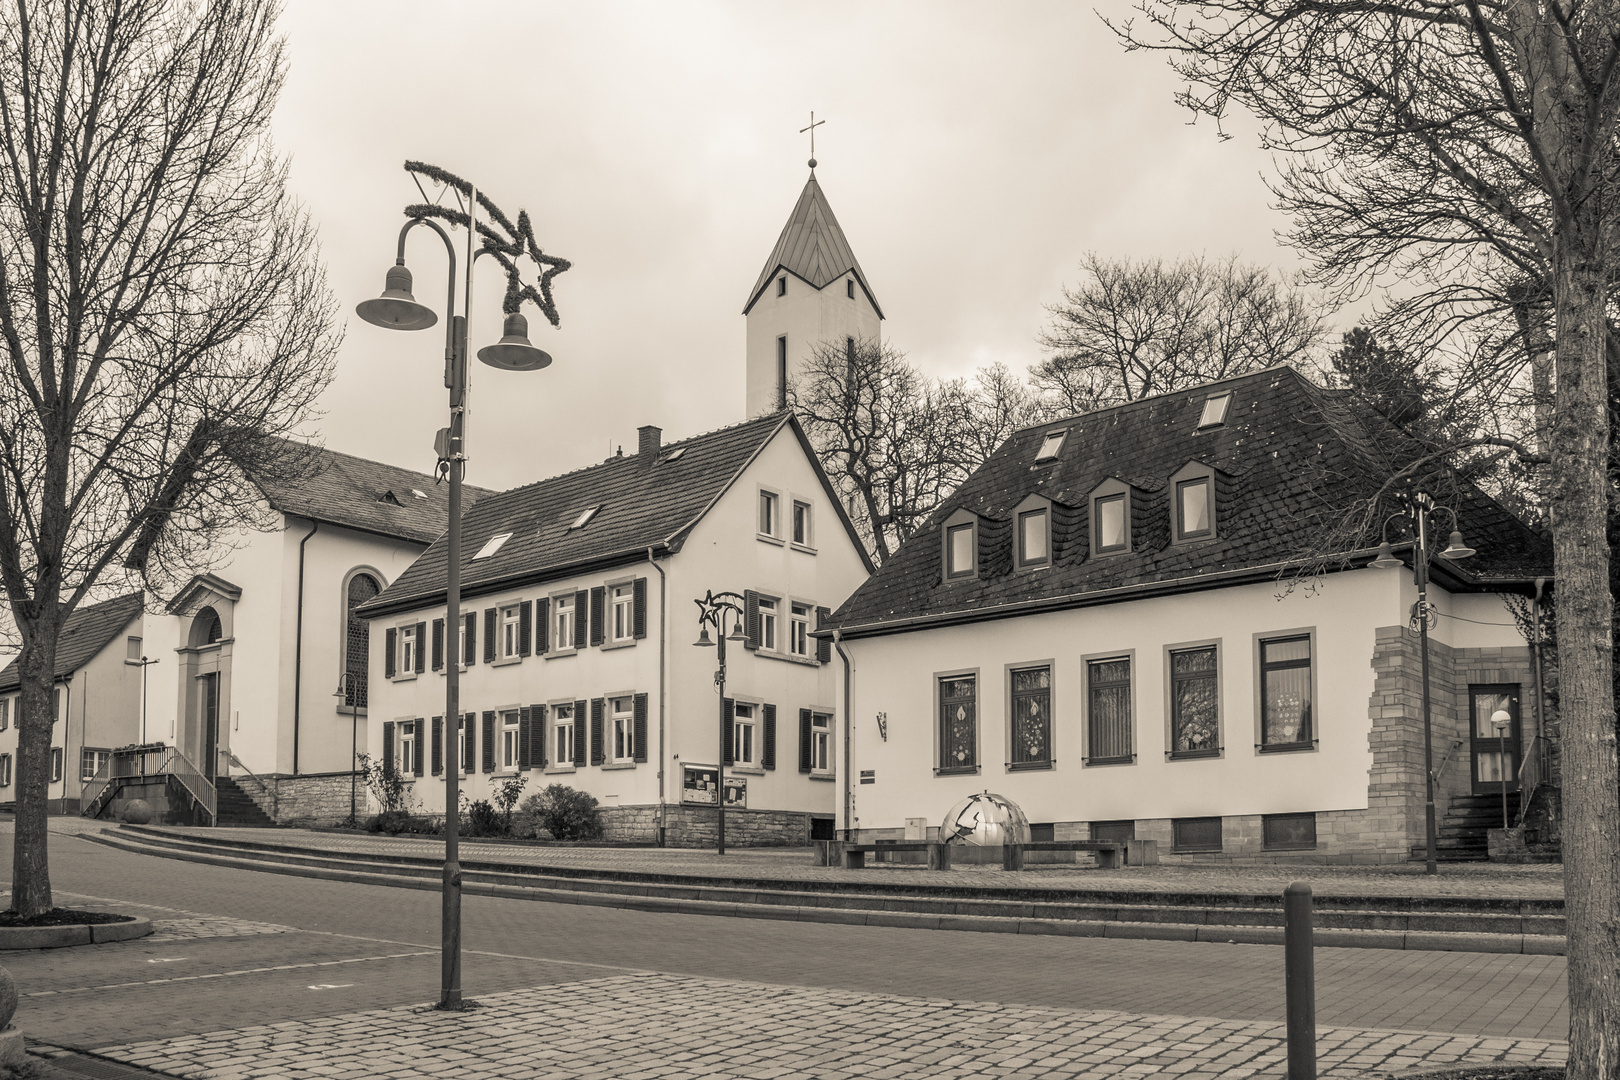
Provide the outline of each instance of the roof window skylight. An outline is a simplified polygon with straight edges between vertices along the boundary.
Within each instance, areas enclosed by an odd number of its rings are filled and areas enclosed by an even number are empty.
[[[1067,435],[1067,429],[1047,432],[1036,456],[1035,461],[1040,463],[1056,459]]]
[[[427,493],[419,489],[411,488],[411,493],[414,498],[424,500],[428,499]]]
[[[583,528],[594,516],[601,508],[601,504],[588,508],[579,514],[569,526],[569,531],[571,531]]]
[[[1232,394],[1227,392],[1209,396],[1206,400],[1198,424],[1199,429],[1224,425],[1232,399]]]
[[[666,463],[673,462],[681,458],[686,451],[687,447],[677,447],[667,453],[662,460]]]
[[[509,532],[493,535],[473,557],[474,560],[488,558],[495,554],[513,534]]]

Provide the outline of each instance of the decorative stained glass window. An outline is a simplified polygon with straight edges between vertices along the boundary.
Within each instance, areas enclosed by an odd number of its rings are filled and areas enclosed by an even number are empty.
[[[1051,669],[1045,666],[1012,671],[1012,732],[1011,765],[1016,766],[1044,765],[1051,763]]]
[[[1313,739],[1311,708],[1311,667],[1310,640],[1308,636],[1261,640],[1262,748],[1309,744]]]
[[[945,771],[969,771],[977,768],[976,744],[976,678],[971,676],[941,678],[939,686],[940,712],[940,770]]]
[[[1133,761],[1130,679],[1130,658],[1088,661],[1088,763],[1095,764]]]
[[[369,621],[354,614],[357,608],[380,593],[380,584],[369,574],[359,573],[352,576],[348,582],[345,615],[344,706],[365,710],[368,699],[367,671],[369,659]]]
[[[1212,755],[1219,752],[1218,707],[1218,691],[1215,646],[1171,652],[1172,710],[1172,754],[1185,756]]]

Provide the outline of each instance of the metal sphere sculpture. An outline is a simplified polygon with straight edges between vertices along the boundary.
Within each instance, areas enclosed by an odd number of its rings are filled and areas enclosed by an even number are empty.
[[[1002,846],[1013,843],[1023,844],[1031,841],[1027,817],[1018,805],[1002,795],[986,792],[971,795],[952,806],[943,819],[939,836],[943,842],[968,846]]]

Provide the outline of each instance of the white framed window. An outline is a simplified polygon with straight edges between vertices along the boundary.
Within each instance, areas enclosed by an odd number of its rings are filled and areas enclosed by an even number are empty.
[[[625,583],[611,586],[609,592],[610,611],[608,621],[611,643],[618,644],[632,641],[634,637],[634,588],[632,583]]]
[[[400,628],[399,636],[399,662],[396,670],[399,675],[406,675],[413,674],[416,670],[416,658],[420,643],[417,639],[417,631],[416,624]]]
[[[810,640],[808,635],[811,607],[808,603],[792,602],[790,606],[789,653],[797,658],[808,658],[810,654]]]
[[[1222,393],[1211,395],[1205,400],[1197,427],[1201,429],[1225,425],[1233,394],[1229,391]]]
[[[550,710],[552,717],[552,745],[554,750],[553,764],[558,767],[571,766],[575,760],[575,729],[574,704],[556,704]]]
[[[759,746],[758,737],[758,706],[751,703],[736,702],[734,706],[733,745],[733,764],[744,766],[752,766],[757,763]]]
[[[780,540],[782,531],[781,508],[781,497],[778,493],[761,488],[759,492],[757,531],[760,536]]]
[[[476,560],[488,558],[495,554],[513,534],[509,532],[493,535],[477,552],[472,558]]]
[[[84,747],[81,751],[81,767],[80,776],[81,782],[89,782],[97,776],[99,772],[109,764],[111,755],[110,749]]]
[[[1037,464],[1056,460],[1060,452],[1066,437],[1068,428],[1046,433],[1039,448],[1035,460]]]
[[[574,648],[574,630],[577,613],[574,593],[559,595],[551,598],[552,617],[550,645],[553,652],[570,651]]]
[[[779,651],[779,600],[762,597],[758,601],[759,633],[759,649],[769,651]]]
[[[420,749],[416,744],[416,728],[414,722],[405,721],[396,724],[397,740],[397,765],[400,775],[407,780],[415,775],[417,758]]]
[[[498,750],[498,763],[502,771],[517,771],[520,760],[520,714],[518,709],[502,710],[499,715]]]
[[[1021,512],[1017,516],[1017,560],[1020,568],[1026,568],[1050,565],[1050,510],[1043,506]]]
[[[801,547],[813,547],[814,540],[812,504],[802,500],[794,500],[792,506],[791,537],[794,544]]]
[[[458,724],[458,736],[456,765],[459,775],[463,776],[467,775],[469,763],[469,753],[472,746],[474,720],[472,714],[464,714]]]
[[[634,762],[636,752],[634,723],[633,696],[626,695],[609,699],[610,716],[609,721],[610,732],[609,739],[610,761],[617,764]]]
[[[520,641],[521,603],[514,603],[500,607],[498,628],[499,638],[499,654],[504,659],[519,657]]]
[[[813,774],[830,774],[832,770],[832,755],[831,751],[832,731],[832,715],[827,713],[812,713],[810,737],[811,770]]]

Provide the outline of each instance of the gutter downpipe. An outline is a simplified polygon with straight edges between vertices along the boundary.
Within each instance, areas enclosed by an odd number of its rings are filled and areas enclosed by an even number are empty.
[[[833,630],[833,643],[842,660],[844,671],[843,711],[844,715],[843,729],[844,751],[843,771],[844,837],[846,841],[852,840],[853,789],[851,784],[853,763],[852,740],[852,692],[851,688],[853,663],[842,644],[841,630]]]
[[[660,575],[659,664],[659,764],[657,772],[659,809],[658,816],[658,838],[660,848],[666,845],[665,793],[665,777],[667,766],[667,751],[665,747],[667,618],[667,574],[654,558],[654,547],[648,546],[647,551],[647,560]]]
[[[319,522],[312,519],[310,532],[300,541],[295,630],[295,669],[294,676],[292,772],[296,776],[299,771],[299,744],[301,709],[301,673],[302,621],[304,602],[305,546],[318,530]]]

